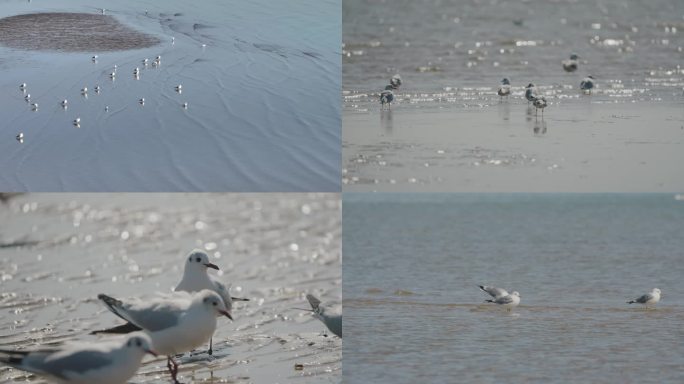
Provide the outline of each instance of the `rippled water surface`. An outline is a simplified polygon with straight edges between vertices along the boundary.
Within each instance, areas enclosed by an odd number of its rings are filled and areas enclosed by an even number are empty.
[[[71,24],[60,18],[38,28],[14,21],[9,23],[17,39],[4,35],[5,45],[0,46],[0,113],[5,121],[0,129],[0,191],[336,191],[340,183],[340,2],[336,0],[310,1],[205,1],[198,3],[183,1],[27,1],[0,0],[0,18],[37,13],[85,13],[91,15]],[[151,47],[131,50],[141,33],[159,42]],[[26,102],[18,85],[25,82],[32,101]],[[23,133],[23,144],[14,138]],[[67,98],[67,110],[59,104]],[[140,68],[139,77],[134,76],[134,68]],[[116,64],[116,77],[110,77]],[[80,91],[87,86],[87,97]],[[40,31],[54,29],[55,34]],[[160,55],[159,66],[153,60]],[[80,126],[72,124],[79,117]]]
[[[528,383],[680,383],[684,378],[681,367],[684,362],[684,292],[682,259],[684,218],[684,195],[531,195],[351,194],[344,195],[344,304],[345,308],[344,381],[350,383],[476,382],[481,383],[523,382]],[[483,302],[488,297],[477,288],[483,283],[521,292],[522,304],[510,314]],[[656,288],[662,289],[663,298],[654,311],[627,305],[627,300]]]
[[[0,347],[4,349],[29,349],[72,340],[96,341],[98,337],[87,335],[91,331],[121,323],[95,298],[99,292],[122,298],[170,291],[180,279],[185,254],[194,248],[203,248],[221,269],[219,278],[232,285],[232,295],[251,299],[233,308],[234,322],[220,320],[214,339],[214,356],[210,357],[205,353],[186,354],[180,359],[182,382],[249,383],[337,383],[341,375],[341,339],[329,335],[323,324],[306,312],[294,309],[309,306],[304,295],[311,292],[325,301],[339,301],[341,293],[341,239],[339,195],[141,195],[48,195],[19,195],[0,205],[0,337]],[[158,383],[168,382],[165,359],[146,362],[132,382]],[[39,378],[2,366],[0,370],[0,382],[32,381],[38,383]],[[303,364],[303,370],[295,370],[295,364]]]

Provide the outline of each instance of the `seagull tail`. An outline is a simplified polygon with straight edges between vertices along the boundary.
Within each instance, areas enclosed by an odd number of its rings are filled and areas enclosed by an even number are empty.
[[[637,301],[635,300],[631,300],[626,303],[630,304],[637,303]]]
[[[141,328],[131,323],[127,323],[122,325],[114,327],[107,329],[97,330],[90,333],[91,335],[102,334],[126,334],[142,330]]]
[[[485,301],[485,302],[494,303],[494,300],[490,299],[486,300]]]
[[[98,297],[108,308],[110,311],[122,319],[128,322],[130,321],[127,319],[119,313],[118,309],[123,305],[122,301],[116,299],[111,297],[104,294],[99,294]]]
[[[317,310],[321,302],[321,301],[312,295],[311,294],[307,294],[306,297],[309,302],[311,306],[314,310]]]
[[[22,365],[23,360],[29,352],[27,351],[4,350],[0,350],[0,363],[8,365],[17,368],[21,368],[21,363]]]

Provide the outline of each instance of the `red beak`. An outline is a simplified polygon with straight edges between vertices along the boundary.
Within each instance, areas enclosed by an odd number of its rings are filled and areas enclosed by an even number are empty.
[[[158,355],[155,351],[151,350],[147,349],[149,350],[145,350],[145,352],[150,354],[154,356],[155,357],[159,356]]]
[[[208,268],[211,268],[216,270],[220,270],[218,266],[212,263],[205,263],[207,264],[203,264]]]

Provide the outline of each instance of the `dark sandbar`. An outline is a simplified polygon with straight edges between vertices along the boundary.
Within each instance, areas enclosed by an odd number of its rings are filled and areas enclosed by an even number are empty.
[[[111,16],[80,13],[38,13],[18,15],[0,19],[0,44],[12,48],[27,50],[45,50],[71,52],[90,52],[117,51],[150,47],[160,43],[159,39],[148,34],[137,31],[122,24]]]

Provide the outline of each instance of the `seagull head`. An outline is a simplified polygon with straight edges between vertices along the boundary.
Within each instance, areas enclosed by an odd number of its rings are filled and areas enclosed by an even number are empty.
[[[141,332],[137,332],[130,335],[126,343],[126,347],[131,349],[140,351],[144,354],[150,354],[156,357],[158,355],[152,348],[152,342],[149,336]]]
[[[229,311],[226,307],[224,301],[216,292],[206,289],[199,292],[198,294],[201,299],[204,306],[208,309],[215,312],[217,316],[225,316],[232,320],[233,320],[232,316]]]
[[[531,88],[536,86],[532,83],[529,83],[526,88]]]
[[[508,78],[503,78],[501,82],[502,85],[510,85],[510,82]]]
[[[210,262],[208,255],[204,252],[199,249],[194,250],[188,255],[186,265],[186,269],[195,269],[204,271],[208,268],[219,270],[218,266]]]
[[[661,294],[661,290],[657,288],[654,288],[652,292],[653,294],[657,294],[659,295]]]
[[[573,60],[578,60],[579,56],[575,53],[573,53],[570,55],[570,59]]]
[[[594,80],[594,79],[593,75],[588,75],[587,78]]]
[[[519,293],[520,292],[515,291],[510,294],[513,296],[521,297]]]

